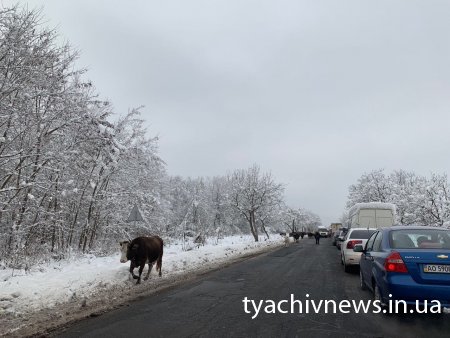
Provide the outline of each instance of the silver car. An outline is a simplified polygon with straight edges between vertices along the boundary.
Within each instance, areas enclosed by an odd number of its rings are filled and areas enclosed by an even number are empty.
[[[351,228],[345,237],[343,242],[341,242],[341,261],[345,272],[350,272],[350,266],[359,266],[361,256],[361,252],[356,252],[353,250],[355,245],[361,245],[363,248],[370,237],[377,229],[375,228]]]

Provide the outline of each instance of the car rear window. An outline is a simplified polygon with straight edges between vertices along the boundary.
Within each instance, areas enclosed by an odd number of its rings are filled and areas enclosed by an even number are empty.
[[[350,239],[367,239],[376,231],[372,230],[354,230],[356,231],[352,231],[349,236]]]
[[[442,229],[431,228],[429,229],[410,230],[408,229],[391,231],[389,236],[390,244],[391,248],[404,249],[450,249],[450,230]]]

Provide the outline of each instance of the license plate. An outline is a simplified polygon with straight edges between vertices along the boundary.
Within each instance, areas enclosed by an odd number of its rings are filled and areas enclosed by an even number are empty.
[[[423,271],[427,273],[450,273],[450,265],[442,265],[426,264],[428,265],[424,265]]]

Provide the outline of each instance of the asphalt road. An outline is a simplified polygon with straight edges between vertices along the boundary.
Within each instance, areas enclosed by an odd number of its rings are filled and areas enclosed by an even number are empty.
[[[329,239],[322,239],[320,245],[315,245],[314,239],[305,239],[298,244],[250,259],[204,276],[197,280],[176,288],[165,291],[106,314],[77,323],[66,331],[55,333],[59,337],[263,337],[450,337],[450,314],[434,315],[430,314],[389,315],[370,313],[325,313],[324,309],[315,314],[312,308],[306,313],[306,299],[313,300],[317,303],[321,300],[333,300],[337,302],[344,300],[371,300],[372,296],[370,292],[360,290],[358,270],[350,274],[344,272],[339,260],[339,251],[331,245]],[[264,308],[269,304],[268,311],[272,310],[269,300],[276,302],[288,300],[280,305],[281,311],[289,311],[291,295],[303,302],[302,314],[296,307],[294,313],[265,313]],[[255,312],[251,303],[247,304],[252,313],[245,313],[243,298],[257,302],[263,300],[262,307],[258,315],[253,319]]]

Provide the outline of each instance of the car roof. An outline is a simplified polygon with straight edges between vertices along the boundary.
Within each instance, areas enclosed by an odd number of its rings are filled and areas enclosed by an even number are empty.
[[[441,227],[428,226],[412,225],[406,226],[408,225],[394,225],[394,226],[383,228],[382,229],[387,231],[396,230],[431,230],[429,229],[439,230],[448,231],[449,229]]]
[[[364,230],[375,231],[379,229],[376,228],[351,228],[350,227],[349,232],[351,232],[355,230]]]

